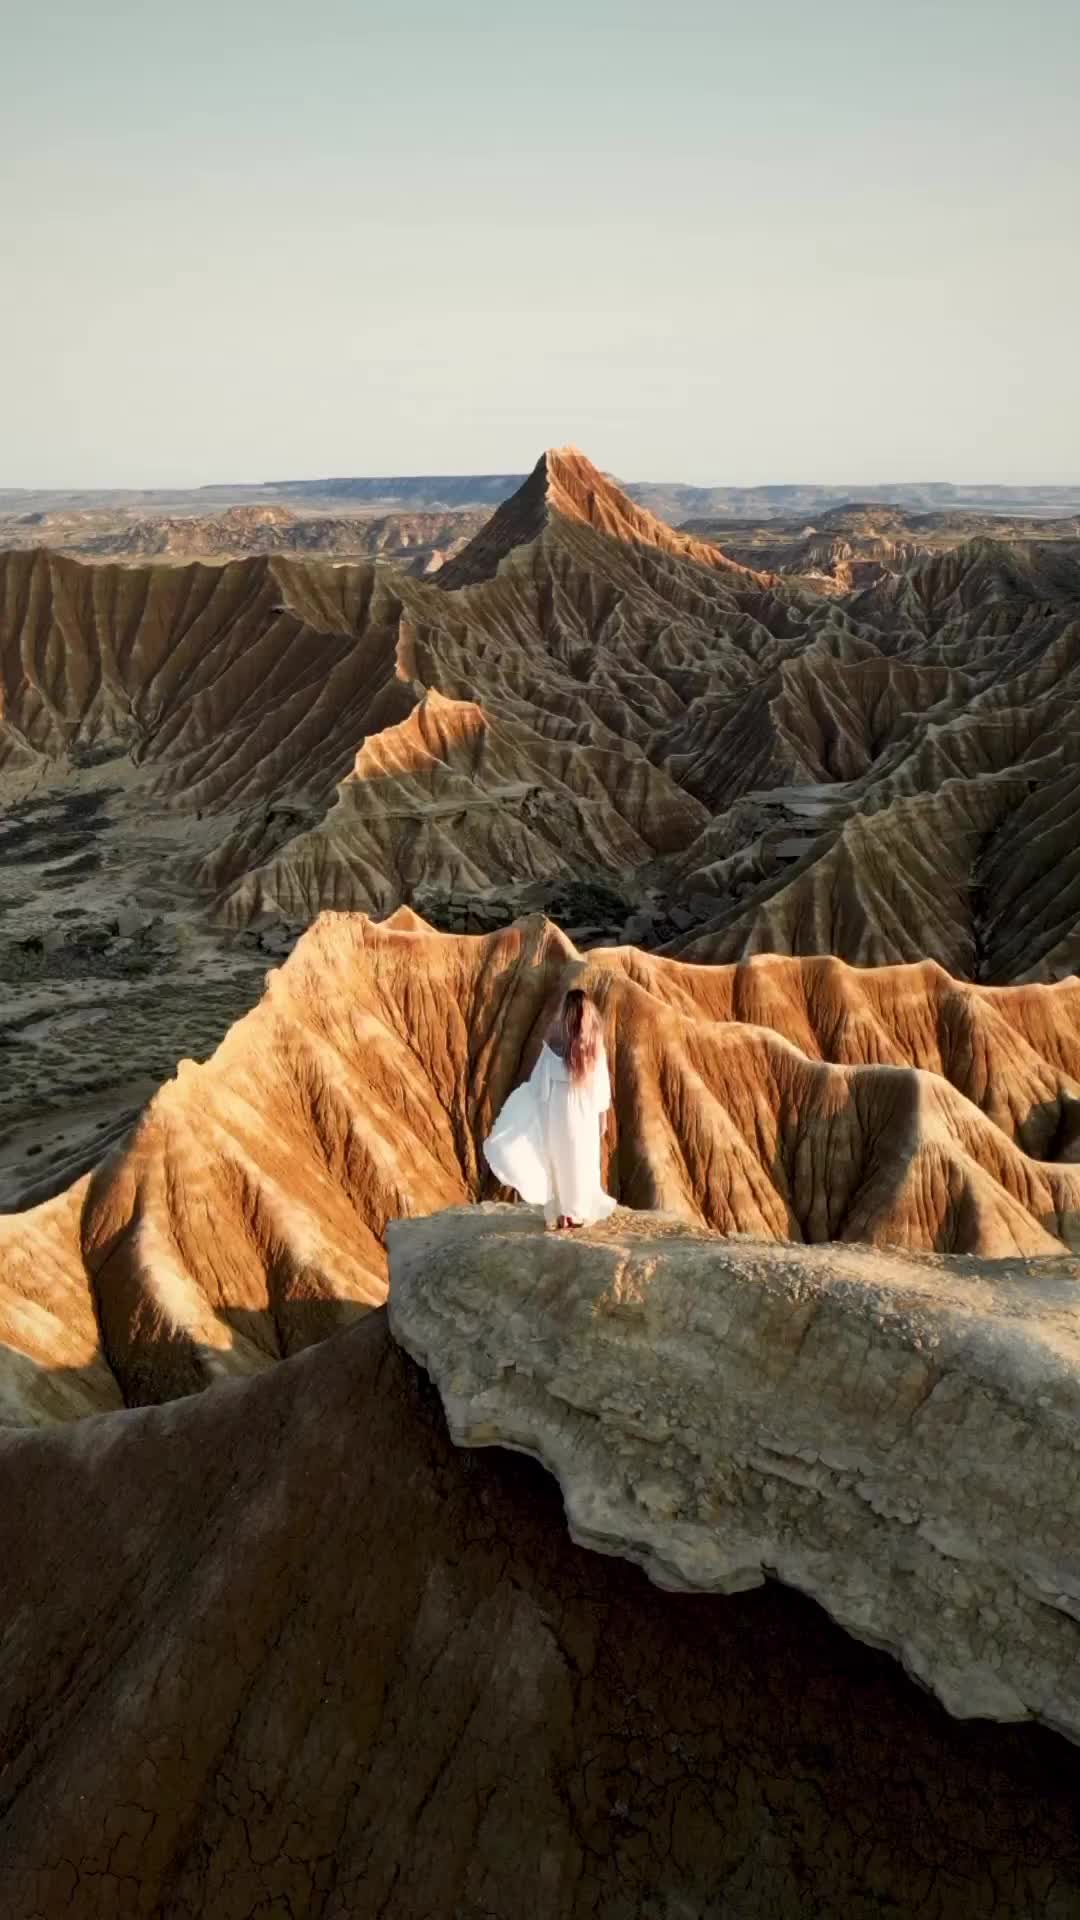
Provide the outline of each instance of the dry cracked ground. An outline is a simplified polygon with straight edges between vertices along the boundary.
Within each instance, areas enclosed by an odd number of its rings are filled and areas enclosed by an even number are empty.
[[[550,1488],[531,1466],[454,1450],[426,1387],[384,1333],[387,1222],[488,1196],[478,1145],[569,980],[586,981],[604,1010],[615,1092],[604,1166],[619,1199],[727,1233],[1052,1263],[1071,1281],[1080,1220],[1075,699],[1080,648],[1080,570],[1066,543],[974,541],[848,593],[737,564],[707,540],[665,527],[569,450],[553,454],[434,577],[265,556],[214,566],[90,566],[40,550],[0,554],[0,1205],[0,1296],[0,1416],[13,1430],[0,1451],[4,1653],[0,1666],[0,1871],[5,1915],[391,1916],[516,1914],[523,1883],[551,1916],[1021,1915],[1080,1911],[1073,1752],[1048,1732],[951,1723],[896,1670],[781,1590],[729,1601],[659,1595],[632,1569],[573,1549]]]

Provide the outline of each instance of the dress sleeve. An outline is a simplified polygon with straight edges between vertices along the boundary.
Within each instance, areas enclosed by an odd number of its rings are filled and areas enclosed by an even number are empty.
[[[483,1144],[484,1159],[501,1184],[517,1191],[528,1205],[546,1205],[551,1194],[546,1141],[546,1102],[550,1087],[550,1076],[545,1063],[539,1061],[530,1078],[511,1093],[501,1109],[491,1133]]]

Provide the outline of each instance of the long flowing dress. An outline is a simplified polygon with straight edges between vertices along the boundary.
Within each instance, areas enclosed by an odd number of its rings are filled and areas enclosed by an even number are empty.
[[[574,1083],[563,1059],[545,1043],[530,1079],[509,1095],[482,1150],[499,1182],[516,1190],[528,1205],[543,1205],[548,1225],[563,1215],[584,1226],[608,1217],[618,1203],[601,1188],[600,1121],[612,1103],[607,1061],[602,1046],[594,1069],[584,1081]]]

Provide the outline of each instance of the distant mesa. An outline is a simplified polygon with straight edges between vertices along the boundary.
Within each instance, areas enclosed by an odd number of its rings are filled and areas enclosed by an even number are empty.
[[[232,506],[275,504],[300,513],[329,510],[355,512],[494,509],[523,486],[527,474],[346,476],[250,483],[218,483],[191,489],[34,490],[0,488],[0,516],[105,512],[116,514],[210,514]],[[678,524],[694,516],[757,522],[823,516],[854,503],[871,510],[896,508],[910,514],[971,513],[1001,520],[1029,516],[1046,519],[1080,513],[1080,486],[1004,486],[934,482],[848,483],[844,484],[788,483],[756,486],[698,485],[644,481],[615,481],[631,500],[659,517]]]

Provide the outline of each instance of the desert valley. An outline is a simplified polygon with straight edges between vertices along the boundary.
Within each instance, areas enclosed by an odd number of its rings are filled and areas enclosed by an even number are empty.
[[[212,497],[0,496],[0,1554],[0,1910],[7,1920],[256,1920],[535,1914],[539,1920],[878,1920],[1072,1919],[1080,1910],[1080,1557],[1080,495],[1068,488],[953,498],[622,486],[567,446],[523,476],[211,491]],[[603,1155],[612,1219],[561,1238],[495,1184],[481,1146],[570,984],[584,984],[602,1013],[613,1092]]]

